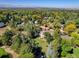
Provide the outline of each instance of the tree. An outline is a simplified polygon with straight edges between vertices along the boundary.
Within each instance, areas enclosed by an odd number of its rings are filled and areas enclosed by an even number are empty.
[[[45,32],[44,34],[46,39],[48,43],[48,44],[53,40],[53,36],[48,32]]]
[[[32,52],[32,48],[30,48],[30,46],[28,44],[22,43],[20,49],[19,54],[21,55],[18,55],[22,58],[33,58],[34,56]]]
[[[7,12],[5,22],[9,22],[11,19],[11,14]]]
[[[71,38],[72,37],[75,39],[79,39],[79,34],[76,32],[72,32],[71,34]]]
[[[54,29],[59,29],[61,27],[61,23],[60,25],[59,21],[56,20],[58,19],[54,19],[53,25],[54,27]]]
[[[62,51],[61,55],[62,57],[66,57],[68,53],[69,54],[72,54],[73,53],[72,46],[67,44],[64,44],[62,47]]]
[[[10,31],[8,30],[2,35],[1,39],[3,44],[8,45],[10,46],[12,43],[12,39],[13,33]]]
[[[75,46],[79,46],[79,34],[77,32],[73,32],[71,33],[72,41],[74,42],[72,42],[74,46],[75,48]]]
[[[34,55],[34,57],[39,58],[44,57],[44,55],[42,51],[41,47],[37,46],[34,46],[32,50],[32,51]]]
[[[30,38],[35,38],[39,36],[40,28],[39,27],[34,25],[34,24],[27,23],[24,27],[24,30],[29,34]]]
[[[72,55],[70,57],[72,57],[73,52],[73,48],[72,39],[67,39],[69,40],[65,39],[62,39],[61,44],[62,53],[61,51],[61,57],[69,57],[69,55]]]
[[[77,47],[78,48],[74,48],[73,51],[73,57],[75,58],[79,58],[79,48]]]
[[[11,46],[15,51],[20,52],[18,50],[20,47],[22,41],[19,36],[20,35],[17,35],[13,37],[13,42]]]
[[[3,21],[4,16],[2,15],[0,15],[0,21]]]
[[[66,34],[67,32],[67,34],[73,32],[76,28],[76,27],[75,23],[69,23],[65,26],[64,30]]]
[[[79,26],[79,18],[75,20],[74,20],[77,26],[78,24]]]
[[[34,57],[33,53],[29,52],[30,53],[21,54],[20,57],[23,58],[33,58]]]
[[[31,52],[30,46],[28,44],[22,43],[20,47],[20,53],[27,53]]]
[[[16,27],[22,23],[22,22],[21,18],[19,16],[15,15],[14,14],[11,18],[11,20],[9,20],[9,25],[12,29],[12,26],[14,28],[18,28]]]

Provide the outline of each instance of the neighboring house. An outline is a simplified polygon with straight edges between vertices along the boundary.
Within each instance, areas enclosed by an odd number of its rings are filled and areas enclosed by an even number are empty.
[[[0,28],[5,27],[5,26],[4,22],[0,22]]]
[[[63,35],[64,33],[64,25],[61,25],[60,33]]]

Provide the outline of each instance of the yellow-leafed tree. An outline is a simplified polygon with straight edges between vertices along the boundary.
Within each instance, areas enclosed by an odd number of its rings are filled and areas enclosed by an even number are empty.
[[[76,28],[76,27],[75,23],[70,23],[66,25],[64,29],[64,32],[68,34],[69,33],[75,30]]]

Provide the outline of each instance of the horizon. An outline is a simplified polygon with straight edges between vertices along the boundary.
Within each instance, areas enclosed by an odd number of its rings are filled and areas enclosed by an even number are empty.
[[[79,0],[25,0],[27,1],[23,0],[18,1],[20,0],[0,0],[0,7],[32,7],[32,8],[36,7],[40,7],[53,8],[79,8]]]

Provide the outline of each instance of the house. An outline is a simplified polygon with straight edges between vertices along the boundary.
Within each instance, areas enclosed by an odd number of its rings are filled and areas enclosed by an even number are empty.
[[[52,36],[54,32],[54,31],[55,30],[51,29],[46,25],[44,26],[40,26],[41,30],[40,33],[40,37],[43,38],[44,38],[44,33],[47,32],[49,32]]]
[[[43,30],[41,31],[48,31],[50,28],[46,25],[42,26],[39,27]]]

